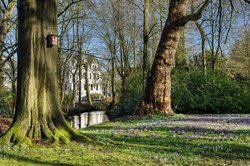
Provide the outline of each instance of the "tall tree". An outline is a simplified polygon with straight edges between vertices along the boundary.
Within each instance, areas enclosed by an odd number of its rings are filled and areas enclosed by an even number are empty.
[[[206,33],[206,43],[209,47],[209,52],[211,52],[211,57],[207,60],[206,65],[212,69],[212,70],[216,70],[217,66],[217,60],[218,62],[220,56],[223,56],[224,52],[223,51],[223,42],[226,43],[227,41],[229,31],[230,33],[232,18],[235,9],[233,3],[228,1],[223,0],[219,0],[212,3],[210,3],[210,4],[204,15],[204,21],[202,21],[206,24],[203,26]],[[236,3],[242,3],[238,1],[234,1]],[[203,54],[208,57],[210,55],[208,55]],[[201,30],[200,28],[199,31]]]
[[[0,6],[1,9],[0,12],[4,11],[2,12],[4,13],[0,13],[0,65],[2,62],[3,53],[4,45],[4,41],[7,34],[10,29],[9,27],[9,23],[11,19],[11,17],[15,8],[17,0],[9,0],[7,4],[6,3],[4,0],[2,0]],[[1,90],[3,82],[3,73],[2,66],[4,65],[1,65],[0,70],[0,90]]]
[[[150,31],[153,31],[150,33],[152,33],[151,37],[152,35],[151,53],[151,57],[150,62],[152,62],[154,58],[154,54],[155,54],[157,47],[159,38],[158,40],[159,27],[158,29],[159,26],[158,23],[156,7],[156,2],[153,0],[151,0],[151,16],[152,20],[151,23],[152,21],[151,25],[152,23],[151,27],[152,27]]]
[[[153,65],[150,74],[149,79],[148,77],[146,86],[143,98],[135,109],[134,113],[138,115],[145,115],[157,113],[168,114],[173,114],[171,107],[171,97],[170,99],[171,91],[171,79],[170,77],[171,71],[174,66],[175,55],[180,37],[181,32],[187,22],[198,20],[201,16],[202,12],[208,4],[209,0],[205,1],[196,13],[188,14],[190,15],[185,15],[185,12],[187,5],[188,0],[180,0],[178,1],[174,0],[170,0],[169,12],[168,17],[166,21],[156,53]]]
[[[100,26],[96,26],[97,33],[100,39],[105,45],[106,50],[108,51],[107,55],[108,65],[109,63],[107,70],[110,76],[111,88],[111,96],[112,100],[109,106],[111,109],[115,104],[116,95],[115,78],[116,61],[117,51],[117,35],[118,37],[115,18],[116,13],[114,8],[114,4],[110,1],[111,2],[106,1],[108,2],[102,2],[101,7],[102,10],[97,10],[96,12],[98,17],[100,21],[99,22]],[[135,42],[132,41],[133,49],[133,53],[135,49],[134,46]],[[106,6],[105,10],[103,10],[103,6]],[[134,9],[133,12],[134,14]]]
[[[137,31],[136,33],[137,29],[136,30],[137,26],[137,19],[136,21],[137,17],[136,11],[136,7],[137,6],[133,5],[132,12],[133,22],[131,27],[132,31],[131,29],[132,33],[131,31],[132,36],[131,34],[132,42],[133,53],[134,71],[135,71],[137,66],[137,62],[136,51],[136,45]]]
[[[57,44],[49,45],[47,39],[50,34],[57,35],[57,0],[44,1],[36,0],[18,0],[18,23],[19,27],[18,40],[18,71],[17,98],[16,111],[12,126],[1,139],[1,143],[16,143],[14,144],[26,143],[30,144],[34,140],[42,140],[40,139],[52,140],[56,144],[61,141],[66,143],[75,138],[79,138],[87,140],[87,138],[71,128],[64,118],[61,111],[61,107],[59,99],[57,67],[58,53]]]
[[[83,38],[80,33],[80,23],[78,19],[77,20],[76,24],[77,41],[77,45],[78,53],[77,57],[78,73],[79,82],[78,85],[78,103],[81,103],[82,95],[82,68],[82,50]],[[77,17],[79,14],[79,9],[77,9]]]
[[[184,68],[182,67],[186,66],[187,62],[186,51],[186,44],[185,31],[184,29],[181,33],[180,38],[179,45],[178,43],[177,51],[175,57],[176,57],[175,59],[175,63],[177,68]]]
[[[232,66],[230,66],[230,70],[236,75],[237,74],[239,74],[243,76],[248,77],[250,78],[250,31],[249,29],[245,29],[245,33],[241,35],[240,36],[239,38],[232,47],[230,54],[230,60],[234,62]]]
[[[70,103],[72,107],[75,107],[76,97],[77,83],[78,85],[79,79],[77,79],[78,69],[77,60],[75,57],[72,61],[72,63],[68,67],[72,69],[70,70],[69,71],[72,77],[72,90],[70,98]],[[77,67],[72,67],[72,66],[76,66]]]
[[[144,12],[143,10],[144,16],[143,33],[143,88],[145,87],[145,83],[149,72],[149,62],[148,49],[149,33],[149,0],[144,0]]]
[[[64,99],[65,93],[66,78],[65,77],[66,74],[69,69],[68,66],[69,61],[70,61],[74,51],[74,45],[75,43],[69,40],[68,34],[69,28],[71,24],[71,21],[65,21],[69,18],[66,17],[66,13],[65,12],[62,16],[61,14],[61,22],[58,29],[60,29],[60,31],[58,35],[58,48],[59,52],[58,67],[58,78],[59,84],[60,98],[60,102],[62,103]],[[65,50],[64,47],[65,47],[69,48]]]
[[[128,44],[128,40],[126,34],[125,14],[126,13],[124,8],[125,4],[125,2],[121,1],[117,1],[117,2],[112,4],[112,7],[114,11],[115,26],[117,34],[117,37],[119,45],[119,49],[120,55],[119,53],[119,58],[116,59],[116,66],[117,71],[121,78],[121,93],[120,98],[122,102],[125,99],[126,95],[126,86],[128,79],[131,74],[131,68],[129,59],[129,52],[130,50]]]
[[[84,74],[85,82],[85,87],[86,93],[87,103],[91,105],[92,105],[92,101],[90,93],[89,78],[89,66],[90,66],[88,61],[86,57],[86,59],[84,63],[85,75]]]

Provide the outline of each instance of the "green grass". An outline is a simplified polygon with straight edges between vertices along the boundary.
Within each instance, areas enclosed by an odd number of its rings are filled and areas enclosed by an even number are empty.
[[[143,118],[135,118],[133,117],[120,119],[115,121],[90,127],[81,131],[87,135],[94,135],[96,138],[96,143],[89,144],[77,143],[71,143],[63,146],[55,147],[48,147],[39,145],[18,147],[5,146],[0,149],[0,165],[80,165],[112,165],[116,166],[127,165],[216,165],[250,165],[250,115],[180,115],[165,117],[157,115],[158,116],[150,116]]]

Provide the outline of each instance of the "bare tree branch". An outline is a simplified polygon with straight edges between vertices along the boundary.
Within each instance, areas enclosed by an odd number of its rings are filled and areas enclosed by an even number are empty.
[[[235,10],[232,0],[230,0],[231,11],[230,14],[230,21],[228,30],[226,36],[224,43],[225,45],[227,43],[228,37],[232,27],[233,13]]]
[[[190,14],[183,17],[181,18],[183,19],[178,20],[173,24],[176,25],[184,25],[188,22],[191,21],[195,21],[201,18],[202,13],[205,8],[206,8],[210,1],[211,0],[206,0],[197,12],[195,13]]]
[[[144,11],[139,5],[134,2],[130,0],[128,0],[128,2],[134,5],[142,12]]]
[[[4,10],[8,9],[7,8],[7,6],[4,0],[1,0],[2,3],[4,7]]]
[[[246,3],[250,4],[250,0],[244,0]]]
[[[1,68],[14,56],[17,51],[17,47],[12,53],[11,51],[11,55],[10,53],[9,56],[5,57],[7,58],[3,60],[0,64],[0,68]]]
[[[101,57],[93,55],[94,54],[84,53],[74,49],[62,48],[60,48],[61,50],[74,52],[77,53],[84,55],[85,55],[97,58],[97,59],[108,60],[112,60],[110,59]]]
[[[78,1],[71,0],[73,1],[69,4],[67,4],[69,5],[65,7],[58,15],[58,18],[60,16],[65,12],[73,5],[79,2],[82,2],[84,0],[76,0]]]
[[[155,27],[156,27],[158,23],[155,23],[150,29],[148,35],[150,35]]]

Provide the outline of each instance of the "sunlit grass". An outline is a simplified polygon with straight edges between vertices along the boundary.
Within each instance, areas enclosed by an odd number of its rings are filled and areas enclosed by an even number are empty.
[[[132,117],[120,119],[115,121],[94,126],[80,131],[88,135],[94,135],[96,139],[96,143],[89,144],[73,143],[59,147],[48,147],[37,145],[30,147],[15,147],[5,146],[0,149],[0,165],[250,165],[250,115],[178,115],[166,117],[158,116],[150,116],[143,118],[136,118]]]

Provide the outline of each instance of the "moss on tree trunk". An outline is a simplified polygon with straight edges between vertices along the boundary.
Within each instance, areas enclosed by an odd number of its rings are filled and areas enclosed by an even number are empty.
[[[19,25],[18,44],[18,83],[16,111],[13,123],[11,127],[1,139],[1,143],[13,143],[15,144],[26,143],[30,144],[34,140],[48,140],[56,144],[61,141],[67,144],[70,140],[79,138],[81,139],[88,140],[89,139],[80,134],[69,125],[64,118],[61,109],[59,97],[57,71],[58,50],[57,46],[49,47],[47,41],[47,35],[52,34],[57,35],[57,1],[55,0],[46,1],[34,0],[18,0],[18,21]]]

